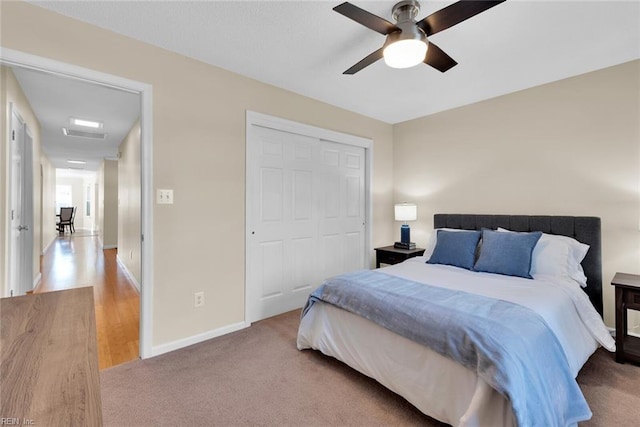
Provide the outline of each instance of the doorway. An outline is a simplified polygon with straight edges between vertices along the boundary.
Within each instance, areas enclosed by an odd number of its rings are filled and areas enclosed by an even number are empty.
[[[152,161],[152,86],[147,84],[40,57],[9,49],[3,49],[1,53],[0,64],[12,67],[21,67],[41,72],[78,80],[134,93],[139,94],[141,107],[140,118],[140,164],[141,210],[140,237],[141,245],[140,292],[140,338],[139,353],[141,358],[152,357],[152,321],[153,273],[152,269],[153,261]],[[10,224],[4,224],[6,231]]]
[[[10,107],[11,121],[9,151],[9,175],[10,179],[9,202],[9,231],[8,235],[9,243],[7,271],[8,269],[8,294],[12,296],[24,295],[33,289],[33,198],[32,194],[33,166],[32,156],[33,150],[33,140],[27,124],[22,118],[13,103]]]

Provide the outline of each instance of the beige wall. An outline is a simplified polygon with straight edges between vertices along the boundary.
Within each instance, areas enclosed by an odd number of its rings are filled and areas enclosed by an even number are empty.
[[[306,98],[50,12],[22,2],[2,2],[1,46],[152,84],[153,88],[153,170],[154,188],[174,188],[175,205],[154,205],[154,346],[160,345],[244,320],[244,240],[236,235],[244,226],[245,110],[257,111],[374,140],[373,195],[373,246],[387,245],[398,237],[398,225],[392,219],[392,202],[406,200],[419,203],[419,221],[412,225],[412,240],[424,243],[434,212],[451,212],[597,215],[603,219],[603,255],[606,321],[612,326],[612,293],[608,284],[616,270],[640,273],[639,191],[638,61],[392,126]],[[206,291],[206,309],[193,309],[193,291]],[[4,203],[4,188],[0,188],[0,203]],[[0,164],[4,165],[5,150],[1,150]],[[4,209],[0,209],[0,221],[5,222]]]
[[[43,249],[41,213],[41,190],[40,167],[42,155],[40,133],[40,125],[12,70],[0,65],[1,89],[0,101],[1,105],[1,120],[2,124],[1,135],[2,146],[0,158],[0,174],[2,181],[0,192],[0,203],[5,204],[8,190],[8,170],[6,161],[9,147],[9,135],[11,119],[10,104],[12,104],[26,124],[33,139],[33,160],[32,164],[33,176],[33,249],[32,282],[36,279],[40,271],[40,255]],[[0,214],[0,261],[1,281],[0,290],[5,294],[7,287],[5,270],[7,243],[7,224],[6,209],[2,208]]]
[[[42,249],[43,253],[47,250],[56,238],[58,234],[56,230],[56,206],[55,202],[56,186],[56,171],[47,157],[43,154],[40,159],[42,171]]]
[[[113,160],[104,160],[97,175],[98,185],[98,193],[96,197],[98,205],[96,212],[98,220],[98,228],[103,247],[108,249],[117,247],[118,243],[118,162]]]
[[[374,139],[373,197],[373,246],[385,245],[397,239],[398,225],[392,220],[392,202],[410,200],[419,203],[419,221],[412,225],[412,240],[421,243],[432,226],[432,213],[449,212],[598,215],[603,220],[603,257],[606,322],[612,327],[612,294],[609,283],[615,271],[640,272],[639,192],[638,61],[392,126],[324,104],[50,12],[22,2],[2,2],[1,46],[153,84],[153,176],[155,188],[174,188],[175,205],[154,206],[154,345],[160,345],[241,321],[244,317],[244,239],[237,238],[238,230],[244,230],[244,131],[246,109]],[[193,292],[206,291],[207,309],[193,309]],[[7,124],[3,89],[3,125]],[[4,203],[5,186],[1,186],[0,203]],[[0,221],[5,224],[4,209],[0,209]],[[1,150],[0,164],[4,165],[5,150]]]
[[[134,125],[119,147],[120,158],[117,164],[117,226],[118,257],[139,285],[141,276],[141,160],[140,151],[141,147],[140,134],[140,124],[138,120]]]
[[[96,202],[95,217],[95,230],[98,234],[98,235],[104,247],[104,232],[103,234],[104,226],[104,197],[105,163],[104,159],[100,164],[96,173],[96,189],[95,198]]]
[[[394,179],[395,201],[413,201],[418,204],[419,220],[411,227],[413,240],[423,245],[432,226],[433,213],[484,213],[584,215],[601,217],[603,237],[603,282],[606,324],[614,326],[614,301],[611,280],[616,271],[640,273],[640,183],[640,60],[613,67],[407,122],[394,126]]]
[[[245,111],[251,110],[333,130],[374,139],[373,196],[373,246],[391,242],[395,225],[392,220],[392,126],[204,64],[200,62],[64,17],[23,2],[2,2],[1,42],[4,47],[148,83],[153,86],[153,176],[155,188],[169,188],[174,190],[175,205],[154,205],[154,274],[153,311],[154,321],[153,344],[157,346],[244,321],[244,238],[238,235],[244,228],[245,172]],[[197,291],[206,291],[205,309],[193,307],[193,293]]]

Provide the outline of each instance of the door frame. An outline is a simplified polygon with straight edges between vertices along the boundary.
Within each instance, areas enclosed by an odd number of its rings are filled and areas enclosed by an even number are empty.
[[[34,238],[35,227],[34,226],[34,207],[33,198],[34,194],[33,139],[32,133],[26,121],[24,121],[24,139],[23,162],[23,200],[22,204],[24,223],[28,226],[27,233],[26,244],[24,249],[23,260],[23,274],[26,274],[29,280],[24,282],[29,287],[29,291],[33,290],[40,279],[40,272],[34,277],[33,270],[34,260],[33,253],[35,245]]]
[[[153,357],[153,292],[154,288],[153,273],[153,125],[153,89],[151,84],[133,80],[70,64],[6,48],[0,48],[0,65],[22,67],[68,78],[72,78],[90,83],[139,94],[141,98],[140,124],[141,130],[141,256],[140,323],[139,352],[141,358]]]
[[[246,110],[245,146],[245,310],[244,315],[245,323],[249,324],[254,320],[249,318],[251,312],[249,295],[254,294],[249,290],[251,274],[250,269],[252,260],[249,259],[249,249],[251,241],[251,233],[253,226],[249,221],[251,209],[254,209],[255,190],[247,185],[250,181],[250,159],[256,137],[253,130],[253,126],[258,126],[335,142],[364,148],[365,152],[365,245],[365,265],[370,265],[373,236],[372,214],[373,210],[372,190],[373,186],[373,140],[366,138],[326,129],[252,111]]]

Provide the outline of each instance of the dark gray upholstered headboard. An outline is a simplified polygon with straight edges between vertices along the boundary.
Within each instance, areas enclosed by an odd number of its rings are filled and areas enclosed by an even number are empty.
[[[500,227],[511,230],[524,232],[533,231],[541,231],[545,233],[568,236],[591,246],[582,264],[587,280],[587,285],[584,289],[596,309],[602,317],[603,311],[602,283],[601,240],[601,218],[593,217],[553,216],[501,215],[463,214],[434,214],[434,228],[449,228],[479,230],[483,228],[496,229]]]

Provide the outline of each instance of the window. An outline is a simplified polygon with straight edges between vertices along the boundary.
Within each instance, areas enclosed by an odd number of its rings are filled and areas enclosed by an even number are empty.
[[[58,213],[61,207],[72,207],[72,185],[56,185],[56,213]]]
[[[90,217],[91,215],[91,185],[89,185],[88,187],[87,185],[86,200],[86,211],[85,216]]]

